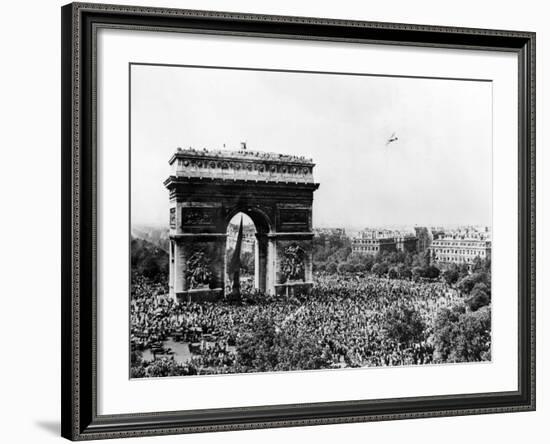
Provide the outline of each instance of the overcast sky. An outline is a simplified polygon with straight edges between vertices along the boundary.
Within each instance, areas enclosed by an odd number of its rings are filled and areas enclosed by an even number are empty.
[[[249,149],[307,156],[315,161],[314,178],[321,185],[314,195],[313,226],[355,227],[394,225],[491,225],[492,202],[492,86],[490,82],[474,81],[317,74],[133,65],[131,73],[131,91],[132,223],[137,224],[168,224],[168,191],[161,185],[170,173],[168,161],[178,146],[215,149],[238,149],[240,141],[246,141]],[[398,140],[386,146],[386,142],[395,131]]]

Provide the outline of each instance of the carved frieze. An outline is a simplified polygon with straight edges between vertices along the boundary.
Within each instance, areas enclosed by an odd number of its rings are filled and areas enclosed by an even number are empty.
[[[305,280],[305,250],[296,244],[292,244],[284,249],[282,259],[280,265],[280,270],[281,274],[284,278],[284,282],[292,281]]]
[[[187,270],[186,274],[187,288],[192,289],[208,287],[212,278],[212,273],[210,267],[210,262],[207,253],[202,250],[197,250],[191,255],[187,261]]]
[[[207,226],[214,225],[216,221],[216,216],[217,208],[182,208],[182,226]]]
[[[170,219],[169,217],[170,228],[176,228],[176,208],[172,207],[174,208],[170,208]]]
[[[280,226],[281,230],[285,231],[298,232],[305,232],[309,231],[309,221],[310,209],[279,209],[280,222]]]
[[[183,178],[214,178],[224,180],[250,180],[268,182],[289,182],[314,184],[313,175],[313,161],[304,157],[255,151],[243,151],[237,152],[226,150],[197,150],[191,149],[179,149],[174,155],[170,162],[173,167],[173,176]]]

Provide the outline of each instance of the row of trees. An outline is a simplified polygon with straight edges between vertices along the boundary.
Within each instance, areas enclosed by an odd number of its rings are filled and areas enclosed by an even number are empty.
[[[491,305],[486,305],[474,311],[463,305],[456,305],[451,308],[441,308],[434,322],[433,334],[434,354],[434,360],[441,362],[465,362],[485,360],[490,360],[491,340]]]
[[[383,252],[376,255],[371,255],[352,253],[349,240],[337,239],[333,236],[319,237],[314,243],[313,265],[315,271],[326,272],[330,274],[341,273],[372,273],[380,277],[386,276],[392,279],[416,279],[420,278],[435,279],[440,276],[440,269],[432,264],[429,251],[420,253],[404,252]],[[324,246],[320,241],[324,238]]]
[[[387,276],[391,278],[411,278],[418,277],[437,278],[440,272],[438,268],[431,265],[430,257],[428,252],[418,254],[409,252],[385,252],[375,255],[353,253],[350,239],[342,236],[326,234],[322,234],[313,238],[313,263],[314,271],[326,272],[331,274],[338,273],[366,273],[371,272],[379,276]]]
[[[490,359],[491,331],[491,308],[489,304],[471,309],[470,305],[466,299],[464,304],[460,303],[450,308],[441,308],[437,314],[433,325],[430,330],[417,311],[411,307],[394,308],[387,313],[384,325],[384,330],[389,337],[403,344],[411,344],[426,340],[433,345],[433,356],[434,362],[461,362],[484,361]],[[428,331],[432,331],[431,336],[426,336]]]
[[[163,283],[167,281],[169,262],[169,256],[167,252],[158,246],[146,240],[137,238],[131,238],[131,267],[132,271],[144,276],[155,283]]]
[[[486,260],[476,257],[471,267],[467,264],[452,265],[443,269],[432,263],[430,251],[418,253],[408,252],[383,252],[376,255],[353,253],[350,239],[334,235],[321,234],[313,239],[313,263],[314,271],[326,272],[330,274],[341,273],[372,273],[380,277],[384,276],[393,279],[417,279],[421,278],[436,279],[441,276],[449,285],[453,285],[469,276],[471,272],[486,274],[472,278],[464,283],[465,287],[463,291],[470,293],[476,283],[481,282],[488,283],[491,278],[486,276],[490,271],[490,260]],[[468,282],[474,281],[472,288],[468,287]],[[484,290],[481,286],[477,290]]]

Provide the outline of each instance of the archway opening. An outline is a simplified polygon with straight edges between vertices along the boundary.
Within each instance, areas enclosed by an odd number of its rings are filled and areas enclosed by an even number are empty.
[[[237,285],[241,294],[245,295],[253,293],[258,287],[258,268],[256,263],[257,247],[257,229],[252,219],[246,214],[242,212],[237,212],[230,220],[227,226],[226,259],[225,288],[227,294],[235,290]]]

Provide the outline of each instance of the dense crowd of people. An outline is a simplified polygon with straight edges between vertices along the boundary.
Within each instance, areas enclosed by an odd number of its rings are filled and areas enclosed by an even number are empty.
[[[169,338],[189,344],[190,358],[173,366],[175,374],[183,363],[187,374],[231,373],[242,371],[238,349],[245,337],[250,336],[251,328],[267,319],[275,325],[277,333],[283,333],[289,337],[304,338],[319,351],[318,368],[326,368],[428,364],[434,362],[434,348],[431,339],[435,318],[439,310],[464,303],[458,291],[441,280],[433,282],[382,278],[371,275],[316,273],[313,291],[298,298],[270,298],[263,295],[250,295],[242,305],[233,305],[226,302],[190,302],[176,303],[167,296],[167,288],[160,284],[154,284],[138,274],[132,277],[132,293],[130,310],[132,352],[139,352],[152,349],[159,358],[177,360],[162,344]],[[420,331],[395,336],[391,330],[393,326],[390,314],[415,313]],[[133,373],[139,377],[156,375],[154,360],[137,359],[132,363]],[[276,368],[286,369],[285,362]]]

